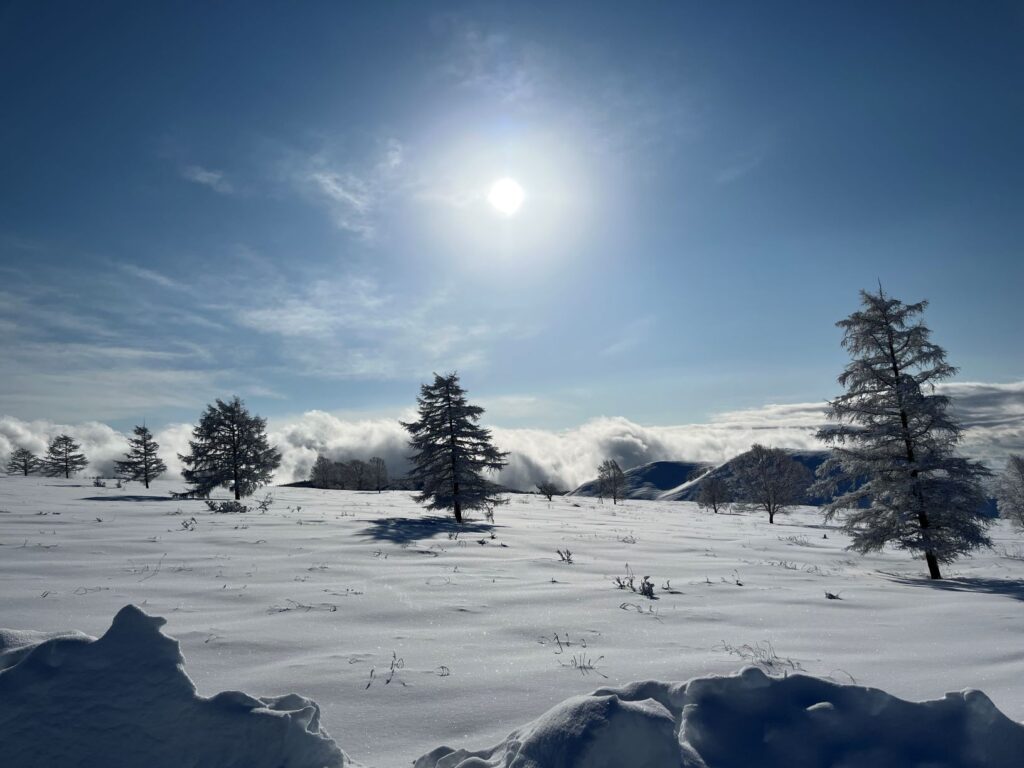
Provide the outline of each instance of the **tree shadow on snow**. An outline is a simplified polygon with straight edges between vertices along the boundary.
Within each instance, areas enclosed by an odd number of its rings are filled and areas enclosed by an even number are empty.
[[[924,577],[911,577],[888,574],[891,581],[912,586],[921,586],[939,590],[962,592],[969,592],[1002,595],[1024,602],[1024,581],[1013,579],[1005,579],[974,577],[958,577],[935,580]]]
[[[489,533],[494,527],[491,523],[469,521],[459,524],[449,517],[429,516],[414,518],[380,518],[371,522],[370,527],[360,531],[357,535],[376,540],[388,541],[401,544],[453,533],[469,536],[475,534]]]
[[[173,501],[174,499],[169,496],[164,495],[160,496],[154,495],[119,495],[117,496],[103,496],[83,497],[79,500],[106,502],[139,502],[162,501]]]

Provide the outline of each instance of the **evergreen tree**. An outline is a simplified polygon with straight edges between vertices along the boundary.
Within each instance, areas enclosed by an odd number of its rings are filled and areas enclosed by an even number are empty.
[[[1001,516],[1012,521],[1017,526],[1024,529],[1024,456],[1018,455],[1010,455],[1007,466],[997,479],[996,488],[996,496],[999,512]]]
[[[166,465],[157,454],[159,446],[153,439],[152,433],[145,425],[135,426],[133,431],[135,436],[128,439],[129,447],[125,460],[115,461],[117,472],[126,479],[143,481],[148,490],[150,481],[167,471]]]
[[[483,476],[485,470],[499,470],[506,465],[507,454],[496,449],[492,444],[490,431],[477,425],[483,409],[468,403],[456,372],[443,377],[435,373],[434,383],[422,385],[418,399],[419,420],[402,425],[411,433],[410,446],[417,452],[410,459],[414,466],[408,477],[423,490],[416,496],[417,503],[426,503],[429,510],[452,509],[456,521],[461,523],[463,510],[478,509],[502,503],[498,487]]]
[[[375,456],[368,461],[374,489],[379,493],[388,485],[388,478],[386,464],[383,458]]]
[[[10,455],[6,468],[7,472],[13,474],[22,474],[26,476],[33,472],[39,467],[40,463],[39,459],[30,451],[24,448],[18,448]]]
[[[252,494],[259,486],[269,483],[281,460],[281,454],[268,443],[265,419],[250,414],[240,399],[236,396],[228,402],[217,399],[215,404],[209,405],[192,433],[193,438],[190,442],[191,453],[178,457],[186,466],[182,472],[185,481],[193,486],[195,495],[206,496],[216,487],[228,487],[233,489],[236,500]]]
[[[732,462],[733,472],[732,492],[739,507],[747,509],[760,509],[768,512],[770,524],[774,524],[774,517],[805,501],[807,490],[813,479],[809,470],[793,458],[783,449],[754,444],[751,450],[739,456]]]
[[[610,496],[615,506],[622,495],[625,484],[625,475],[616,461],[608,458],[598,467],[598,476],[599,492],[601,497]]]
[[[925,301],[908,305],[885,295],[880,285],[877,295],[861,291],[862,309],[836,324],[845,331],[842,344],[852,359],[837,380],[846,391],[829,403],[829,419],[838,423],[819,430],[818,438],[833,446],[830,458],[818,469],[820,479],[814,492],[834,493],[842,482],[853,486],[825,506],[827,520],[843,512],[845,530],[853,537],[852,548],[865,553],[891,544],[925,558],[931,579],[941,579],[939,565],[979,547],[989,545],[981,480],[991,473],[981,464],[956,456],[954,450],[961,437],[961,427],[948,412],[949,398],[935,393],[934,384],[955,374],[957,369],[947,363],[945,350],[930,341],[930,330],[918,319],[928,305]]]
[[[40,461],[40,465],[47,476],[57,477],[63,474],[67,478],[88,466],[88,460],[80,451],[81,446],[68,435],[62,434],[53,439],[49,444],[46,455]]]

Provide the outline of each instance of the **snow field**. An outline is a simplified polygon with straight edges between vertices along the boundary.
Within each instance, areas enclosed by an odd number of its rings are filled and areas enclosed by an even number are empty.
[[[0,626],[54,632],[75,629],[102,636],[119,609],[131,602],[168,621],[165,631],[179,640],[189,673],[203,696],[237,688],[261,696],[298,692],[320,704],[322,726],[356,759],[374,766],[406,765],[436,744],[472,750],[503,742],[510,731],[570,697],[639,680],[678,680],[731,672],[757,661],[770,673],[799,672],[876,687],[906,699],[938,699],[949,690],[980,688],[1012,719],[1024,718],[1024,656],[1019,641],[1024,625],[1024,539],[999,522],[994,530],[995,548],[946,568],[950,579],[938,585],[925,579],[923,564],[895,551],[865,558],[843,550],[847,540],[812,509],[801,509],[772,526],[757,515],[712,515],[689,503],[632,501],[616,507],[590,499],[518,497],[499,509],[494,527],[479,519],[460,530],[445,520],[432,524],[404,492],[380,494],[274,488],[275,503],[268,514],[216,515],[199,502],[169,500],[174,482],[119,490],[51,479],[0,477]],[[626,575],[627,562],[638,580],[648,574],[657,586],[655,601],[615,588],[613,578]],[[574,564],[561,563],[555,549],[571,549]]]

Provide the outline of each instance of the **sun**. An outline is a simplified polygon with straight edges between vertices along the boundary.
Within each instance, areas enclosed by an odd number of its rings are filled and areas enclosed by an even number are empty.
[[[496,211],[506,216],[513,216],[520,208],[525,198],[525,193],[521,185],[512,178],[505,177],[494,182],[487,196],[488,201]]]

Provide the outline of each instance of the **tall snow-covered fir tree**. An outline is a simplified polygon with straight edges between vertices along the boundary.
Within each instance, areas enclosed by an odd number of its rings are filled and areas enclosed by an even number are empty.
[[[38,468],[40,461],[30,450],[23,448],[18,448],[11,453],[6,468],[8,473],[13,474],[20,474],[27,476]]]
[[[147,490],[151,481],[167,470],[166,464],[160,459],[157,453],[159,446],[153,439],[152,433],[145,425],[135,426],[133,431],[135,436],[128,439],[129,445],[125,460],[119,460],[115,462],[117,472],[127,479],[143,481]]]
[[[410,433],[410,447],[417,452],[410,459],[414,466],[408,477],[423,488],[415,499],[431,510],[452,510],[456,521],[462,523],[464,510],[478,509],[502,503],[499,487],[484,476],[484,472],[499,470],[506,465],[507,453],[501,452],[492,444],[490,431],[478,425],[483,408],[469,404],[456,372],[444,376],[435,374],[433,384],[423,384],[418,398],[419,420],[402,424]]]
[[[88,464],[87,458],[80,452],[81,446],[68,435],[62,434],[53,439],[48,446],[47,452],[40,460],[40,465],[44,474],[51,477],[57,477],[63,474],[66,479],[85,468]]]
[[[191,453],[178,457],[186,465],[182,472],[185,481],[192,486],[195,495],[206,496],[216,487],[228,487],[233,489],[236,500],[252,494],[257,488],[270,482],[281,461],[281,454],[267,442],[266,420],[251,414],[236,395],[228,403],[217,398],[216,403],[208,406],[199,423],[193,430],[193,438],[190,442]]]
[[[981,480],[990,474],[982,464],[954,455],[962,428],[948,411],[950,398],[936,393],[934,384],[955,374],[957,369],[947,363],[945,350],[930,341],[930,330],[918,319],[927,306],[926,300],[910,305],[885,295],[880,285],[878,294],[861,291],[862,308],[837,324],[844,332],[842,344],[852,358],[837,381],[846,391],[829,403],[828,418],[836,423],[820,430],[817,437],[832,446],[831,456],[819,469],[815,493],[835,493],[843,482],[853,486],[825,506],[827,520],[840,513],[854,549],[865,553],[891,544],[925,558],[931,579],[941,579],[940,563],[948,563],[978,547],[989,545]]]

